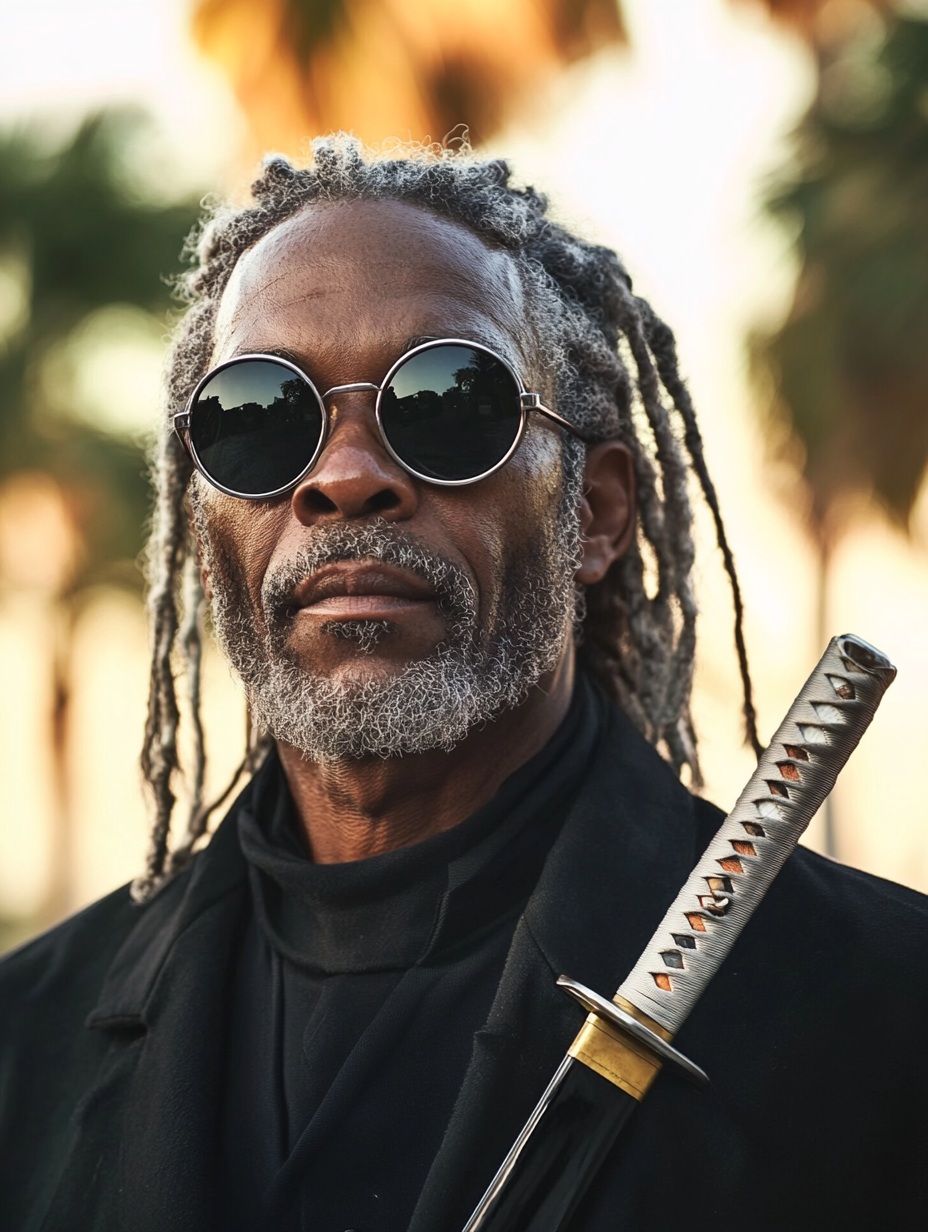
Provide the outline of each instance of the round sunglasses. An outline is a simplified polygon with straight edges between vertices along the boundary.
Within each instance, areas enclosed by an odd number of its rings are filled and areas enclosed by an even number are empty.
[[[572,424],[542,404],[539,395],[528,391],[509,361],[481,344],[455,339],[439,339],[416,346],[395,361],[380,386],[367,382],[336,386],[321,394],[297,365],[276,356],[256,354],[238,356],[212,369],[196,386],[183,413],[173,416],[173,425],[200,473],[219,491],[245,500],[264,500],[289,492],[314,468],[325,443],[330,423],[325,400],[338,393],[374,392],[376,420],[383,443],[397,463],[415,477],[434,484],[454,486],[478,482],[504,465],[518,448],[529,411],[537,411],[581,439],[586,439]]]

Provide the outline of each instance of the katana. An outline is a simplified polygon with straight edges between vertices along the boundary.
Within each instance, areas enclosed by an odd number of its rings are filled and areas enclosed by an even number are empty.
[[[884,654],[854,635],[835,637],[788,712],[735,805],[685,883],[627,978],[610,1000],[562,975],[556,982],[590,1013],[463,1232],[558,1232],[570,1218],[619,1134],[665,1064],[702,1086],[709,1082],[703,1071],[670,1044],[828,794],[897,672]]]

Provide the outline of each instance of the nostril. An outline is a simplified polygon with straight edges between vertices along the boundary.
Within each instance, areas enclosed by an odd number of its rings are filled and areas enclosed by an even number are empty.
[[[362,515],[382,514],[394,509],[402,503],[401,495],[389,487],[382,488],[365,499],[362,494],[358,493],[359,500],[353,499],[345,492],[334,491],[330,497],[320,486],[308,486],[298,490],[296,501],[298,507],[298,515],[313,517],[328,516],[335,514],[351,517]]]
[[[306,488],[300,494],[300,498],[303,504],[307,509],[316,514],[329,514],[337,511],[337,506],[333,501],[317,488]]]
[[[397,493],[387,488],[385,488],[370,497],[367,503],[370,511],[378,513],[395,508],[400,502],[400,498]]]

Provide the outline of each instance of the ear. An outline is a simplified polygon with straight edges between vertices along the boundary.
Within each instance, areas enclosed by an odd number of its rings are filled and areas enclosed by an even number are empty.
[[[608,440],[591,447],[588,451],[584,470],[584,485],[580,504],[582,561],[575,577],[580,584],[590,585],[602,580],[613,562],[623,556],[631,544],[636,525],[636,487],[633,460],[629,449],[619,440]]]

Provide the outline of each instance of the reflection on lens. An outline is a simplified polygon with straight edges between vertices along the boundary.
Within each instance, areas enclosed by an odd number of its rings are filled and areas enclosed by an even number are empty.
[[[505,458],[517,439],[522,415],[517,382],[506,366],[486,352],[465,346],[441,345],[415,354],[397,370],[381,399],[381,424],[390,446],[407,465],[428,478],[447,480],[468,480],[489,471]]]
[[[269,494],[291,485],[307,467],[319,447],[323,426],[322,410],[314,390],[304,378],[275,360],[246,360],[234,363],[215,374],[202,388],[191,410],[190,436],[199,460],[210,477],[224,487],[245,495]]]

